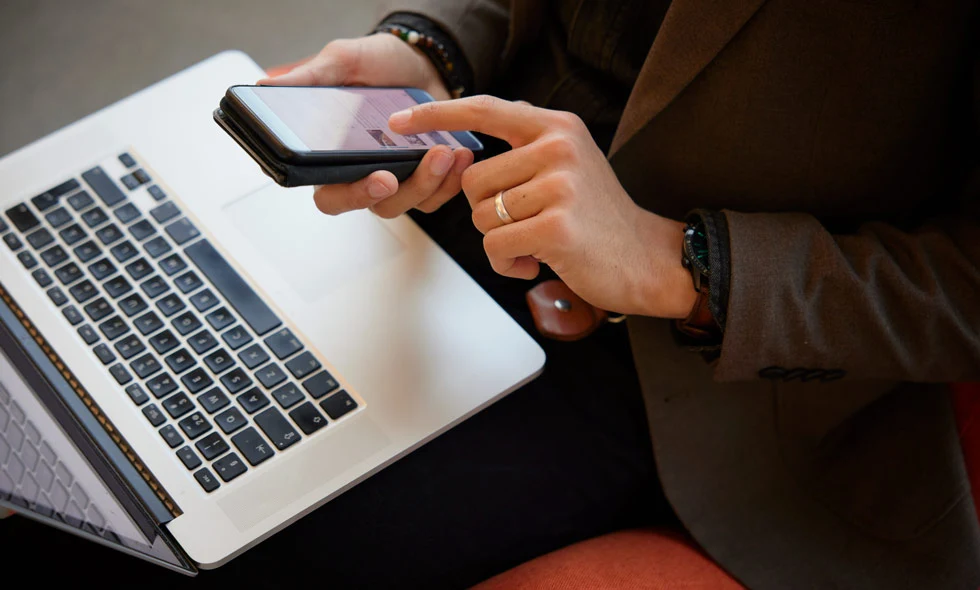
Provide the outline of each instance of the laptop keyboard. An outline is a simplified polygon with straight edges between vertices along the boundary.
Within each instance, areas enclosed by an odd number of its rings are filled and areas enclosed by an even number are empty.
[[[205,491],[209,493],[357,409],[358,404],[274,312],[129,153],[117,158],[126,172],[117,181],[99,165],[9,209],[0,221],[2,240],[99,361],[154,429]],[[143,213],[131,197],[143,190],[153,205]]]

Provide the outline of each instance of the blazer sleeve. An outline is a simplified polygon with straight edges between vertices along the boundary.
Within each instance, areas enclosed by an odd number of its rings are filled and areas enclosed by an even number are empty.
[[[764,377],[789,379],[878,378],[926,382],[980,381],[980,132],[980,67],[975,67],[973,86],[974,118],[964,159],[968,164],[962,194],[943,205],[944,212],[914,228],[905,230],[880,222],[866,223],[851,235],[832,235],[815,217],[806,214],[724,212],[728,220],[731,274],[726,327],[715,379],[726,381]]]
[[[398,0],[385,4],[384,15],[399,12],[413,13],[427,18],[438,25],[453,38],[467,60],[473,72],[476,92],[485,92],[494,78],[498,75],[511,30],[511,0]]]

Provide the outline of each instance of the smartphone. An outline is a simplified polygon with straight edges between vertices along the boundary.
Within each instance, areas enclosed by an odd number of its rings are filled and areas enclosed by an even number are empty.
[[[253,156],[268,174],[286,186],[352,181],[379,169],[389,169],[401,180],[407,177],[429,149],[437,145],[446,145],[453,149],[464,147],[479,153],[484,147],[473,134],[465,131],[437,131],[407,135],[395,134],[386,124],[391,114],[418,104],[435,100],[426,91],[414,88],[251,86],[238,85],[228,89],[219,109],[215,111],[215,120]]]

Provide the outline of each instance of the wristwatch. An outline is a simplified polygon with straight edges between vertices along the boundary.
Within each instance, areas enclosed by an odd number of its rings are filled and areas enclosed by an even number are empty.
[[[695,213],[687,218],[683,235],[682,254],[682,265],[690,271],[694,290],[699,294],[690,314],[682,320],[676,320],[675,325],[680,332],[700,343],[707,345],[721,344],[721,329],[711,312],[709,307],[710,297],[710,242],[705,229],[705,223],[699,214]]]

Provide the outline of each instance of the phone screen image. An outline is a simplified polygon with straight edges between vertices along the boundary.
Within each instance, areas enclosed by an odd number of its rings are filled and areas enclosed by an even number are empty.
[[[268,128],[284,146],[298,152],[389,151],[424,150],[440,144],[455,148],[464,147],[451,133],[436,131],[411,135],[403,135],[392,132],[387,123],[389,116],[396,112],[419,104],[408,90],[396,88],[354,88],[253,86],[238,88],[239,97]]]

